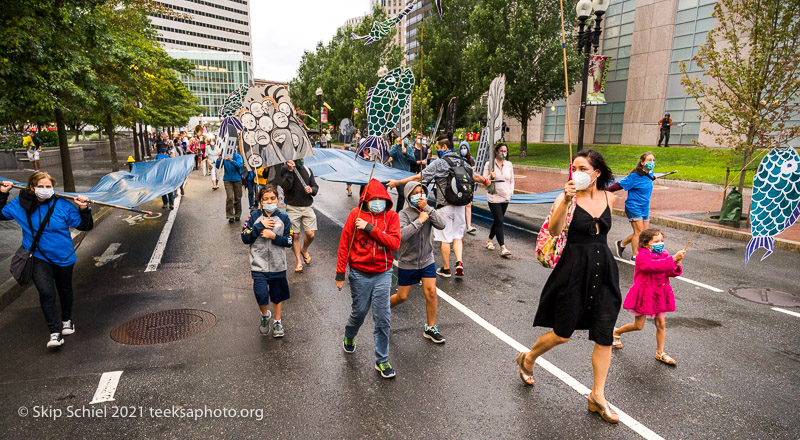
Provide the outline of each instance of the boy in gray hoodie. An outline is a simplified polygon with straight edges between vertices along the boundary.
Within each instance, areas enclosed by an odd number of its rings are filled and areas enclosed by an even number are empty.
[[[410,182],[405,185],[404,197],[408,203],[399,213],[401,232],[401,241],[398,253],[398,290],[390,299],[391,308],[403,303],[407,298],[412,286],[417,284],[421,281],[426,300],[427,323],[424,328],[423,336],[435,343],[444,343],[445,339],[439,331],[435,323],[437,310],[436,273],[433,250],[432,237],[433,228],[441,230],[445,227],[445,222],[438,212],[427,204],[427,188],[418,182]]]

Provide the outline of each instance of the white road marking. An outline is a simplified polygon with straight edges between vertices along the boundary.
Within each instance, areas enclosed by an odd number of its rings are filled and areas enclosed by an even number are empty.
[[[126,222],[132,226],[137,224],[145,220],[158,218],[162,216],[162,213],[158,212],[154,212],[152,216],[145,216],[141,214],[133,215],[129,215],[125,218],[121,219]]]
[[[94,257],[95,261],[96,261],[95,266],[100,267],[108,263],[118,259],[125,255],[127,253],[114,254],[120,247],[121,243],[111,243],[105,251],[100,257]]]
[[[316,210],[326,217],[341,228],[344,228],[344,222],[341,221],[317,205],[315,205],[314,208]],[[348,209],[348,216],[350,211]]]
[[[509,336],[494,326],[458,301],[451,297],[437,287],[437,295],[443,299],[458,310],[495,336],[519,352],[527,352],[529,348]],[[562,370],[540,356],[536,361],[537,364],[582,395],[587,397],[591,390]],[[663,438],[612,404],[611,407],[618,413],[620,422],[624,424],[646,439],[650,440],[663,439]]]
[[[717,293],[721,293],[725,291],[715,287],[696,281],[680,276],[681,277],[676,277],[676,279],[704,288]],[[536,235],[538,235],[538,233],[526,228],[524,228],[511,224],[504,224],[504,226],[510,227],[526,232]],[[618,257],[614,257],[617,261],[634,266],[634,262],[627,259],[623,259]],[[473,216],[475,216],[489,220],[494,220],[488,217],[473,213]]]
[[[115,371],[111,372],[106,372],[102,374],[98,387],[90,404],[102,403],[103,402],[114,401],[114,395],[123,371]]]
[[[780,312],[797,317],[800,317],[800,313],[791,311],[776,307],[773,307],[770,309]]]
[[[514,339],[481,317],[473,311],[459,302],[437,287],[437,292],[438,296],[495,336],[519,352],[527,352],[529,348]],[[537,364],[582,395],[588,396],[591,390],[582,384],[570,375],[543,358],[539,357],[536,361]],[[648,440],[663,440],[663,438],[614,405],[610,405],[619,415],[620,422],[627,426],[644,438]],[[315,207],[319,212],[327,217],[336,224],[341,226],[344,224],[329,215],[325,211]],[[394,259],[393,263],[396,267],[399,263]]]
[[[150,260],[144,272],[149,272],[156,271],[160,263],[174,223],[180,204],[181,196],[177,195],[174,200],[174,210],[171,210]]]

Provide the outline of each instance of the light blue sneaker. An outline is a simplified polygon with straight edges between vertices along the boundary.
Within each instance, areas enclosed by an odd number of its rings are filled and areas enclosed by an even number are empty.
[[[261,322],[259,328],[260,333],[265,336],[270,334],[271,318],[271,313],[268,309],[266,316],[262,315]]]

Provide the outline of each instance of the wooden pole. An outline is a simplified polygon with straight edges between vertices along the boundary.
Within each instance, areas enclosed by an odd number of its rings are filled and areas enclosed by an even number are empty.
[[[87,203],[95,204],[103,206],[107,206],[112,208],[135,212],[138,213],[145,214],[149,216],[153,215],[153,211],[145,211],[119,205],[102,202],[91,200],[87,200]],[[75,200],[77,196],[72,196],[64,194],[58,194],[55,196],[65,198],[71,200]],[[15,185],[11,187],[23,190],[27,190],[27,187],[23,186]]]

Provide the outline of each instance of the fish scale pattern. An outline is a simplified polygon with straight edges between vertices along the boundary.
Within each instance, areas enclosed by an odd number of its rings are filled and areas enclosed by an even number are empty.
[[[371,88],[369,92],[366,105],[368,125],[367,129],[368,135],[359,145],[357,153],[368,147],[377,150],[379,158],[383,161],[386,156],[388,147],[383,137],[392,129],[396,127],[403,111],[411,100],[411,94],[415,81],[413,73],[409,68],[398,67],[390,71],[378,81],[375,87]]]
[[[754,177],[753,190],[750,209],[751,233],[753,237],[747,250],[746,261],[748,261],[753,252],[760,247],[765,247],[768,251],[764,258],[772,253],[773,237],[782,232],[796,222],[800,213],[800,157],[794,149],[790,147],[773,149],[762,160]]]

